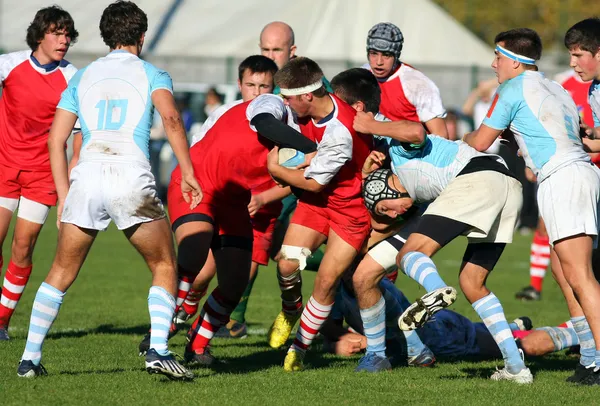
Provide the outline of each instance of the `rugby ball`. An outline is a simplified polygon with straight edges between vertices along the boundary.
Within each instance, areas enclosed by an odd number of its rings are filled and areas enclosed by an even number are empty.
[[[279,164],[285,167],[292,168],[299,166],[305,162],[305,154],[301,152],[291,148],[280,148],[279,151]]]

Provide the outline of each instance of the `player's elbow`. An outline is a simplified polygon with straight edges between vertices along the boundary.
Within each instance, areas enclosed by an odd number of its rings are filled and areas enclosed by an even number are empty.
[[[484,152],[485,151],[490,147],[491,143],[488,142],[477,138],[476,136],[475,138],[470,141],[469,144],[470,145],[475,149],[480,152]]]
[[[309,184],[306,190],[313,193],[320,193],[324,189],[326,185],[323,185],[318,182],[313,180],[312,182],[309,182]]]
[[[426,137],[426,133],[425,128],[421,125],[417,125],[413,126],[413,131],[411,143],[420,145],[424,142]]]

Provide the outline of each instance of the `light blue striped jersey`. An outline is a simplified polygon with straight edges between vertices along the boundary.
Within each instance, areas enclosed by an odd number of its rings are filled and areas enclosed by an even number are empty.
[[[489,111],[483,122],[486,126],[498,130],[509,128],[514,134],[527,166],[535,173],[539,183],[562,166],[577,161],[591,161],[584,150],[579,135],[579,113],[575,103],[568,92],[557,83],[546,78],[541,72],[527,71],[516,77],[506,81],[499,86]]]
[[[503,160],[498,156],[481,153],[462,141],[451,141],[436,135],[428,135],[422,147],[412,150],[406,150],[400,142],[385,137],[389,144],[389,153],[391,160],[391,169],[398,177],[401,183],[416,203],[423,203],[433,201],[464,168],[472,158],[479,156],[492,156],[505,165]]]
[[[57,107],[75,113],[79,118],[83,139],[83,144],[80,156],[80,162],[90,161],[111,162],[136,162],[149,167],[149,140],[154,108],[150,95],[156,90],[163,89],[173,92],[172,81],[168,73],[157,68],[133,54],[122,50],[115,50],[77,72],[70,81]]]
[[[600,127],[600,80],[594,79],[590,86],[588,100],[591,107],[593,113],[594,127]]]

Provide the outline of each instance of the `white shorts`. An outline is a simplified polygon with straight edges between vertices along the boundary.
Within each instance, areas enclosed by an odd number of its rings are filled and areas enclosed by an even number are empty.
[[[522,187],[519,181],[507,175],[498,172],[485,170],[458,176],[449,183],[436,200],[431,203],[423,215],[435,215],[447,218],[467,224],[473,227],[466,235],[471,243],[511,243],[522,205]]]
[[[125,163],[115,163],[81,162],[71,171],[70,188],[64,205],[61,222],[74,224],[82,228],[98,230],[106,230],[112,219],[115,223],[118,229],[123,230],[138,224],[164,218],[165,212],[162,204],[157,195],[155,180],[150,170],[135,164]]]
[[[591,163],[581,162],[575,162],[557,170],[539,184],[537,197],[539,209],[546,226],[551,244],[562,239],[580,234],[594,236],[594,246],[596,246],[596,240],[598,233],[598,207],[600,199],[600,169]]]
[[[421,216],[415,215],[409,219],[397,233],[380,242],[370,249],[367,254],[387,272],[385,273],[391,273],[397,271],[396,258],[398,253],[412,232],[416,230]]]

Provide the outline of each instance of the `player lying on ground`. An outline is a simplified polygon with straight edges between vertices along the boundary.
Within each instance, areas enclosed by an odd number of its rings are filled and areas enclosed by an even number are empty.
[[[483,359],[493,359],[502,357],[502,353],[484,323],[474,323],[456,312],[445,309],[440,311],[421,328],[415,331],[422,341],[421,348],[439,357],[475,357]],[[338,296],[330,317],[320,331],[326,340],[326,348],[339,355],[348,356],[361,352],[366,349],[367,343],[358,303],[353,293],[351,280],[344,278],[338,292]],[[512,333],[519,347],[529,356],[540,356],[565,349],[579,344],[576,332],[572,327],[542,327],[531,331],[531,321],[526,317],[521,317],[509,324]],[[397,322],[398,318],[411,304],[401,291],[388,280],[384,278],[379,284],[386,302],[386,340],[390,346],[389,357],[394,365],[405,365],[428,366],[433,364],[413,363],[407,354],[425,351],[419,348],[412,348],[399,328]],[[342,327],[344,320],[353,331]]]
[[[178,363],[168,349],[167,336],[175,308],[176,276],[174,245],[163,207],[157,195],[155,180],[150,171],[148,145],[152,115],[155,107],[161,115],[169,141],[182,168],[179,192],[188,207],[196,207],[202,197],[189,156],[185,133],[172,93],[172,83],[169,75],[139,58],[147,29],[147,15],[132,2],[116,2],[105,8],[100,21],[100,35],[112,52],[77,73],[70,82],[59,103],[48,141],[52,171],[58,194],[57,224],[59,231],[56,255],[49,273],[35,296],[26,345],[18,371],[19,377],[33,377],[47,374],[40,362],[44,340],[61,306],[65,293],[75,280],[99,231],[106,229],[112,220],[142,255],[153,275],[148,301],[152,330],[150,349],[146,356],[146,368],[149,373],[161,373],[172,379],[189,380],[195,375]],[[69,184],[64,146],[78,117],[82,123],[83,145],[78,163],[72,171]]]

